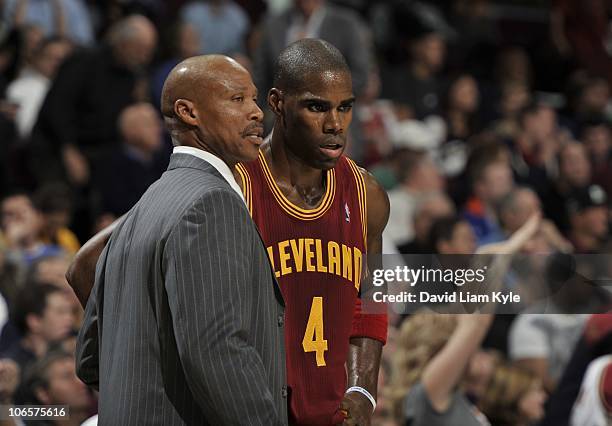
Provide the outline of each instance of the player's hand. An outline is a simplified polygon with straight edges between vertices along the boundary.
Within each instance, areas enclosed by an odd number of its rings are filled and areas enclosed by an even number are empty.
[[[350,392],[345,395],[340,405],[340,411],[346,412],[345,421],[341,424],[344,426],[370,426],[373,408],[371,402],[363,395],[357,392]]]

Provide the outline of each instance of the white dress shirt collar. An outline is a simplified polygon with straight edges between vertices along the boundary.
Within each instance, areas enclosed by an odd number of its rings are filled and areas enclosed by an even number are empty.
[[[175,146],[172,153],[178,153],[192,155],[205,161],[215,168],[229,184],[239,195],[244,202],[245,202],[243,194],[238,184],[235,179],[233,174],[228,165],[218,157],[211,153],[197,148],[186,146]]]

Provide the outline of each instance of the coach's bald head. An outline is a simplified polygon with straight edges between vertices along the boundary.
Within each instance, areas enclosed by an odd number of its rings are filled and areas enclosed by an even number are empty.
[[[255,102],[257,91],[247,70],[233,59],[222,55],[205,55],[188,58],[173,68],[165,81],[161,97],[161,110],[167,127],[170,132],[174,145],[187,145],[213,153],[229,164],[255,159],[261,139],[263,114]]]
[[[162,90],[161,101],[161,110],[164,117],[171,118],[179,118],[174,106],[178,100],[185,99],[198,102],[205,99],[206,94],[222,85],[236,74],[249,74],[240,64],[231,58],[221,55],[203,55],[189,58],[181,62],[173,68],[166,79]]]

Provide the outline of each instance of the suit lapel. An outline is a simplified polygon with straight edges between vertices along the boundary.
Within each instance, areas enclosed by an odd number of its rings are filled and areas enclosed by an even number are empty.
[[[207,162],[195,156],[182,153],[173,153],[170,158],[169,166],[167,170],[171,170],[181,168],[190,168],[200,170],[214,175],[226,182],[222,175],[211,165]],[[275,294],[278,301],[283,307],[285,306],[284,299],[281,292],[279,283],[276,279],[274,272],[269,261],[265,244],[257,228],[256,224],[252,222],[253,227],[255,230],[262,245],[265,255],[266,260],[272,276]],[[245,209],[247,216],[249,211]],[[249,214],[249,219],[252,220]]]

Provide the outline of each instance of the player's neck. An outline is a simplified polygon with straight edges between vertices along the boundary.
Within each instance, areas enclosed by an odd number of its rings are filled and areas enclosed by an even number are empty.
[[[272,142],[263,150],[264,156],[269,166],[276,181],[281,181],[295,188],[300,188],[308,191],[312,189],[324,188],[324,170],[314,168],[306,164],[286,148],[282,140],[274,140],[273,136]]]

